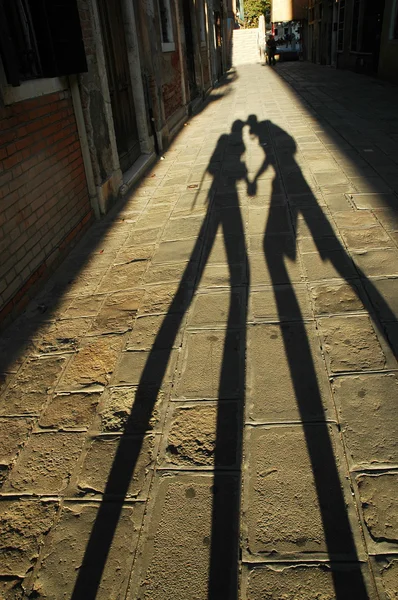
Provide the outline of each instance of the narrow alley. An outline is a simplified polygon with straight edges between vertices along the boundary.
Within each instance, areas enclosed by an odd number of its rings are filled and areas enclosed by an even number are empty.
[[[398,87],[369,77],[302,62],[278,63],[274,68],[257,63],[233,68],[209,96],[202,110],[188,121],[164,155],[133,190],[89,230],[26,310],[1,336],[0,414],[1,482],[0,597],[9,600],[28,598],[83,600],[391,600],[398,597],[398,325]]]

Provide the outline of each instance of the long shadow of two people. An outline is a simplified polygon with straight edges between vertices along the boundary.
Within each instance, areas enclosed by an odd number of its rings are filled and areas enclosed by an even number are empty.
[[[298,301],[284,259],[297,260],[295,236],[298,212],[292,211],[292,236],[280,236],[280,243],[275,244],[275,236],[280,233],[276,208],[280,203],[274,141],[282,145],[299,182],[300,191],[306,194],[308,208],[303,215],[306,219],[310,207],[312,214],[307,223],[322,259],[331,261],[339,274],[357,291],[341,265],[341,253],[326,252],[318,242],[319,238],[315,229],[321,222],[324,233],[339,243],[331,226],[306,181],[295,159],[296,146],[292,136],[270,121],[259,122],[252,114],[246,123],[240,120],[234,122],[230,133],[220,137],[207,169],[213,178],[207,197],[208,205],[199,234],[177,290],[155,339],[144,368],[127,423],[110,471],[103,499],[94,524],[72,596],[73,600],[95,598],[124,502],[180,326],[200,283],[220,229],[223,237],[229,270],[230,298],[219,383],[215,449],[208,599],[237,599],[241,475],[245,388],[245,357],[250,273],[238,187],[246,186],[248,195],[255,195],[258,182],[265,171],[272,167],[275,171],[263,244],[264,256],[270,275],[281,324],[282,336],[314,478],[328,552],[330,559],[358,562],[358,558],[325,415],[309,341]],[[368,597],[360,569],[353,570],[347,590],[347,578],[341,579],[341,570],[331,568],[337,600],[364,599]],[[264,151],[264,160],[254,178],[250,182],[246,164],[242,159],[245,149],[243,134],[246,125]],[[296,323],[294,339],[288,326],[281,321],[288,305],[290,319]],[[128,435],[136,422],[143,423],[142,431],[130,445]],[[374,289],[379,305],[393,318],[391,311],[379,293]],[[237,384],[232,392],[234,411],[231,419],[231,396],[231,377]],[[317,414],[317,428],[307,417]],[[359,269],[358,277],[365,278]],[[230,461],[231,453],[237,460]]]

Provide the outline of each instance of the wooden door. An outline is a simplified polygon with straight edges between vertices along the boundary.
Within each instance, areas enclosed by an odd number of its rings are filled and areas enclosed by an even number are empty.
[[[98,0],[106,61],[106,65],[115,132],[120,164],[122,171],[126,171],[140,155],[140,150],[131,82],[128,60],[125,31],[120,0]]]

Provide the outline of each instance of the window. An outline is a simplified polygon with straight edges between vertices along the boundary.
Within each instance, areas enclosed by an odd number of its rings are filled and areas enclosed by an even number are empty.
[[[358,51],[358,42],[360,23],[360,12],[361,0],[354,0],[353,11],[352,29],[351,36],[351,51]]]
[[[383,12],[378,4],[371,0],[354,0],[352,25],[351,34],[351,51],[371,54],[375,52],[380,44]]]
[[[24,81],[40,78],[48,78],[77,73],[87,71],[87,66],[76,0],[0,0],[0,52],[7,82],[13,86],[18,86]]]
[[[392,36],[391,34],[392,39],[397,40],[398,40],[398,0],[396,0],[395,5],[394,12],[395,10],[395,16],[393,11],[392,28]]]
[[[338,27],[337,44],[337,48],[338,52],[343,50],[344,38],[344,31],[345,9],[345,0],[340,0],[339,4]]]
[[[203,43],[206,41],[205,17],[205,16],[203,0],[199,0],[197,6],[198,6],[199,16],[199,30],[200,42]]]
[[[159,0],[159,10],[161,27],[162,49],[164,51],[174,51],[175,49],[172,20],[172,16],[170,4],[170,0]]]

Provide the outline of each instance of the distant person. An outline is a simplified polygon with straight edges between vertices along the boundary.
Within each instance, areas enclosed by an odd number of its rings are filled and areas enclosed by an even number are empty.
[[[273,35],[270,35],[270,36],[267,42],[267,54],[268,64],[272,64],[275,65],[276,61],[275,57],[277,45],[276,46],[276,41]]]

